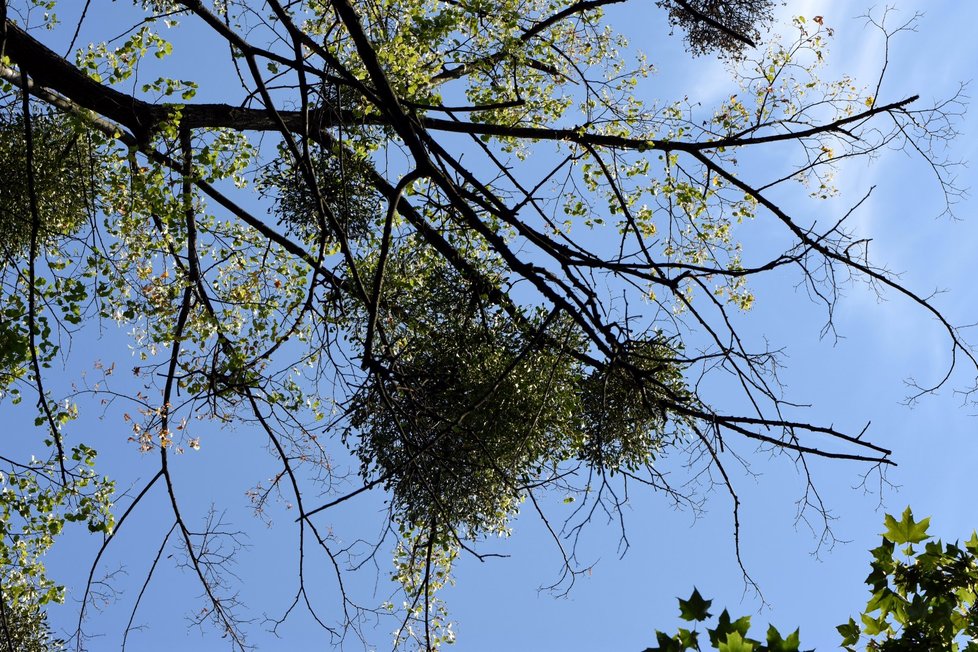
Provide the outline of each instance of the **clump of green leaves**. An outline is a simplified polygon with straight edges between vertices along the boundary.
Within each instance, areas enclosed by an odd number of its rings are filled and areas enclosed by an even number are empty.
[[[566,456],[565,446],[573,429],[580,371],[573,357],[559,346],[542,344],[549,340],[559,342],[574,338],[568,323],[544,324],[545,316],[534,316],[521,326],[484,303],[472,286],[447,267],[419,257],[402,263],[402,287],[390,298],[397,301],[399,326],[393,327],[391,350],[379,358],[388,371],[372,374],[353,400],[352,425],[362,434],[358,450],[365,472],[384,476],[406,523],[426,525],[435,520],[474,534],[500,529],[518,505],[521,488],[545,468]]]
[[[384,296],[386,342],[376,342],[372,372],[354,396],[349,409],[364,476],[381,476],[392,493],[399,518],[410,527],[430,527],[431,523],[442,524],[464,537],[504,531],[508,519],[516,512],[527,487],[565,463],[584,463],[603,472],[631,471],[651,462],[662,447],[670,417],[665,406],[689,398],[674,345],[659,335],[629,344],[611,364],[592,369],[585,363],[587,350],[578,326],[558,312],[536,311],[518,320],[488,302],[475,285],[443,261],[424,252],[404,250],[389,262],[390,288]],[[484,260],[477,263],[492,278],[493,264]]]
[[[634,471],[651,461],[663,447],[668,417],[662,398],[666,396],[673,402],[691,400],[680,366],[676,364],[677,346],[659,336],[633,342],[623,354],[604,367],[593,371],[581,384],[580,440],[575,456],[597,468],[614,472],[620,470]]]
[[[365,177],[365,163],[346,151],[336,153],[314,145],[309,154],[310,169],[304,169],[304,164],[295,160],[288,148],[281,147],[278,157],[263,170],[258,183],[264,192],[275,196],[274,214],[290,231],[306,238],[318,236],[325,225],[328,234],[332,229],[339,229],[346,240],[364,238],[384,212],[382,199]],[[316,188],[309,183],[311,178],[315,178]],[[331,234],[330,240],[336,240],[336,234]],[[319,197],[324,205],[319,207]],[[331,225],[329,217],[336,222]]]
[[[82,443],[71,449],[67,472],[62,476],[56,460],[44,462],[33,460],[28,464],[9,463],[0,472],[0,574],[6,604],[44,605],[64,600],[64,588],[48,577],[43,558],[69,522],[85,523],[91,533],[110,534],[115,522],[111,511],[114,482],[98,476],[94,470],[96,451]]]
[[[915,520],[909,506],[899,519],[886,514],[881,545],[872,550],[871,573],[866,580],[872,595],[858,621],[854,618],[836,628],[842,637],[841,646],[848,651],[908,652],[931,651],[954,652],[978,652],[978,533],[974,532],[966,543],[945,544],[927,534],[930,519]],[[725,609],[719,617],[715,628],[707,629],[709,648],[726,652],[799,652],[799,633],[797,629],[785,638],[773,625],[767,630],[765,642],[749,638],[750,616],[734,620]],[[648,648],[644,652],[679,652],[704,649],[698,630],[682,628],[672,636],[656,630],[657,646]],[[713,616],[708,612],[712,601],[705,600],[695,588],[687,600],[679,599],[680,617],[686,621],[700,624]]]
[[[872,572],[867,579],[872,595],[858,623],[853,619],[838,627],[844,649],[854,651],[863,634],[866,638],[865,649],[886,652],[907,652],[919,650],[934,650],[975,652],[978,648],[978,535],[975,531],[966,543],[947,544],[928,535],[929,517],[916,522],[909,506],[899,519],[887,514],[881,545],[873,550]]]
[[[66,649],[65,641],[54,636],[47,619],[47,613],[37,605],[20,601],[8,601],[6,591],[0,588],[3,592],[3,609],[0,613],[0,649],[18,652],[60,652]]]
[[[95,169],[93,150],[87,134],[75,121],[55,112],[32,114],[31,122],[33,149],[28,153],[25,119],[22,113],[14,110],[0,110],[0,192],[0,261],[6,262],[27,252],[30,244],[33,217],[28,182],[28,161],[32,162],[38,218],[37,233],[39,246],[43,246],[74,233],[85,223],[93,208],[93,173]]]
[[[740,55],[746,46],[753,46],[760,35],[760,29],[772,19],[774,2],[770,0],[659,0],[656,4],[668,10],[670,24],[683,30],[690,52],[696,55],[715,53],[730,56]]]

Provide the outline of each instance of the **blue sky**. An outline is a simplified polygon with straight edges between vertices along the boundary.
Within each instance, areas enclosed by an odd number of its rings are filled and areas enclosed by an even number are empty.
[[[899,488],[859,487],[861,468],[843,463],[818,463],[815,470],[817,485],[834,516],[834,536],[849,543],[818,547],[818,537],[796,518],[796,503],[804,487],[795,469],[785,461],[756,456],[753,469],[761,475],[737,478],[743,502],[742,548],[745,565],[762,590],[767,607],[746,586],[735,562],[729,500],[719,491],[711,495],[702,518],[675,509],[661,496],[633,492],[626,513],[629,550],[620,560],[617,528],[597,522],[586,539],[583,556],[595,564],[564,598],[538,589],[553,582],[559,570],[555,551],[540,522],[528,514],[517,521],[511,538],[493,543],[493,549],[512,557],[481,562],[463,557],[457,568],[457,586],[445,593],[459,636],[458,650],[640,650],[653,642],[653,630],[674,628],[677,596],[686,597],[694,585],[716,604],[783,628],[801,626],[803,645],[831,650],[838,640],[834,628],[864,605],[869,548],[877,544],[884,511],[897,512],[910,503],[916,514],[933,516],[932,531],[950,539],[965,537],[978,526],[978,509],[973,502],[976,411],[951,390],[974,381],[960,372],[946,390],[909,408],[900,404],[909,391],[904,379],[937,380],[947,363],[948,340],[930,317],[892,293],[881,298],[858,281],[848,286],[834,319],[839,339],[821,336],[826,311],[810,302],[796,279],[784,275],[755,286],[756,306],[740,320],[747,338],[786,347],[785,383],[790,397],[810,404],[810,418],[856,432],[870,420],[873,439],[893,449],[897,465],[886,478]],[[899,152],[889,152],[868,166],[860,162],[841,170],[842,198],[818,210],[841,211],[870,186],[877,186],[871,198],[854,217],[854,228],[872,239],[872,254],[919,292],[946,290],[935,302],[957,325],[978,322],[978,291],[973,280],[978,226],[972,218],[974,202],[966,198],[954,208],[959,221],[941,217],[940,197],[925,165]],[[202,452],[175,457],[175,468],[201,519],[212,501],[231,524],[250,533],[249,547],[236,553],[242,600],[255,606],[253,614],[288,603],[295,532],[287,512],[275,514],[269,528],[255,522],[247,509],[246,489],[275,472],[272,458],[239,453],[258,437],[242,428],[208,437]],[[889,78],[880,95],[888,101],[919,93],[924,100],[948,96],[977,69],[978,44],[970,33],[978,22],[978,4],[921,0],[895,3],[900,19],[923,10],[916,33],[904,34],[893,43]],[[661,70],[644,88],[664,98],[686,95],[707,104],[732,92],[723,65],[709,59],[689,60],[676,37],[667,40],[656,18],[627,5],[608,14]],[[156,493],[121,533],[103,570],[124,570],[115,579],[125,598],[92,617],[90,630],[107,632],[90,649],[115,649],[132,600],[170,522],[162,493]],[[184,617],[200,603],[190,575],[174,569],[169,548],[136,620],[149,626],[131,635],[132,650],[213,650],[223,645],[215,635],[187,629]],[[821,15],[836,31],[826,74],[845,73],[873,84],[883,45],[857,16],[871,8],[870,3],[808,0],[779,9],[779,17]],[[116,422],[88,420],[77,425],[91,433],[107,473],[137,487],[155,472],[156,460],[140,457]],[[346,541],[376,533],[383,498],[373,494],[332,514],[334,531]],[[70,537],[49,559],[54,576],[77,588],[97,543],[86,537]],[[273,638],[255,626],[253,640],[262,650],[320,649],[323,635],[300,615]],[[73,346],[129,367],[125,339],[110,331],[100,342],[85,334]],[[978,116],[965,116],[951,157],[974,161]],[[363,573],[355,588],[369,598],[378,574],[378,602],[384,598],[387,556],[378,556],[379,571]],[[79,595],[75,588],[66,606],[52,608],[53,623],[72,629]],[[960,185],[975,188],[973,169],[960,168]],[[326,568],[320,569],[324,599],[333,588]],[[764,239],[766,225],[758,218],[749,235]],[[389,620],[375,634],[375,641],[386,643]],[[97,12],[116,11],[113,4],[95,2]]]

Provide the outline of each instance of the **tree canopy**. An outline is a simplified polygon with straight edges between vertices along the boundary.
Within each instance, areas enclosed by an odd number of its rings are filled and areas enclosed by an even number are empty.
[[[865,473],[884,473],[891,452],[868,436],[805,420],[778,384],[779,352],[746,345],[736,326],[756,300],[751,285],[767,275],[795,274],[831,315],[843,280],[855,276],[905,299],[939,321],[956,362],[977,365],[970,348],[932,302],[872,260],[845,220],[820,215],[819,201],[836,195],[832,173],[843,160],[898,149],[922,158],[950,203],[958,191],[940,149],[954,134],[956,99],[927,107],[914,95],[878,97],[887,59],[874,80],[822,79],[819,71],[832,31],[820,16],[796,18],[787,39],[764,36],[774,10],[770,0],[662,0],[655,3],[692,55],[725,57],[742,90],[710,108],[679,98],[643,99],[638,89],[654,68],[617,30],[607,15],[626,0],[391,0],[377,4],[352,0],[138,0],[98,17],[105,40],[84,41],[94,18],[57,0],[1,0],[0,191],[0,389],[6,404],[35,403],[44,461],[5,458],[3,588],[51,601],[60,594],[35,561],[68,519],[106,535],[91,574],[111,551],[114,534],[152,491],[166,494],[172,526],[163,543],[179,547],[205,601],[197,620],[211,623],[238,649],[246,649],[248,623],[215,540],[236,541],[216,520],[190,524],[182,508],[196,499],[174,481],[173,468],[221,426],[260,434],[279,471],[252,496],[261,511],[279,494],[296,507],[297,559],[294,599],[282,618],[305,608],[335,640],[359,631],[367,615],[394,614],[397,642],[429,649],[453,639],[447,607],[437,598],[459,553],[480,556],[484,538],[506,534],[520,509],[539,514],[564,562],[563,587],[584,570],[575,557],[575,536],[598,513],[619,514],[628,487],[647,487],[695,509],[698,497],[670,472],[684,468],[729,492],[739,546],[739,496],[727,468],[756,448],[788,457],[813,487],[806,460],[818,457],[860,463]],[[343,577],[365,562],[329,534],[329,511],[372,490],[387,492],[387,516],[370,558],[390,548],[402,599],[372,606],[347,593]],[[120,501],[72,424],[80,409],[106,410],[109,430],[154,461],[150,478]],[[72,337],[115,324],[127,331],[136,360],[131,382],[114,378],[115,361],[92,360],[102,377],[59,395],[51,390],[54,365],[87,354],[70,348]],[[334,569],[338,611],[313,600],[307,567],[318,554]],[[740,238],[751,221],[763,221],[782,238],[777,252]],[[538,498],[557,491],[577,506],[557,523]],[[92,581],[84,591],[76,641],[82,643]],[[781,201],[800,183],[807,201]],[[71,13],[73,30],[56,29],[57,16]],[[209,71],[186,64],[206,51]],[[824,515],[816,491],[807,505]],[[781,165],[751,166],[764,155]],[[726,409],[735,390],[742,410]]]

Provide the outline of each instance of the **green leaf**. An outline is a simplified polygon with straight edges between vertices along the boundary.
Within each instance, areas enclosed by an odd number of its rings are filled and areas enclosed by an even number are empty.
[[[677,636],[683,647],[683,649],[699,649],[698,638],[698,632],[680,628],[678,632]]]
[[[680,616],[683,620],[701,622],[705,620],[711,616],[708,610],[713,600],[705,600],[694,586],[693,592],[687,601],[679,598]]]
[[[656,631],[656,635],[658,646],[654,648],[648,648],[643,652],[684,652],[685,649],[681,643],[675,639],[660,631]]]
[[[888,629],[888,626],[884,617],[878,618],[874,618],[866,614],[862,614],[861,619],[864,626],[865,633],[870,636],[874,636]]]
[[[720,652],[753,652],[755,648],[754,644],[746,639],[737,631],[729,632],[725,642],[721,642],[718,647]]]
[[[787,639],[783,638],[779,631],[771,624],[767,631],[767,647],[770,652],[798,652],[800,644],[800,631],[798,628],[788,636]]]
[[[978,532],[973,532],[970,539],[964,544],[967,550],[973,554],[978,554]]]
[[[853,645],[858,642],[860,635],[860,628],[854,619],[850,618],[848,623],[842,624],[836,627],[837,630],[842,637],[841,646],[847,646]]]
[[[887,514],[884,523],[886,531],[882,536],[889,541],[897,545],[917,543],[929,538],[927,531],[930,519],[928,517],[918,522],[914,521],[910,506],[908,506],[903,513],[901,520],[897,521],[892,515]]]
[[[884,588],[875,593],[868,602],[866,608],[867,612],[880,611],[880,618],[884,618],[892,612],[902,614],[907,602],[905,598],[888,587],[884,586]]]

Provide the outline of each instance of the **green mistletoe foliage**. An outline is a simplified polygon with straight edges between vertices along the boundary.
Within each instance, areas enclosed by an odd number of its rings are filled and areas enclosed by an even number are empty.
[[[64,641],[55,637],[48,623],[46,612],[38,606],[15,601],[16,602],[5,602],[0,613],[0,646],[5,650],[17,652],[61,652],[67,649]]]
[[[8,264],[15,258],[27,255],[31,240],[32,211],[28,185],[28,162],[32,163],[38,216],[37,235],[38,246],[43,249],[46,245],[72,235],[94,215],[97,167],[90,135],[78,122],[61,113],[49,112],[32,116],[32,130],[33,148],[28,156],[24,115],[19,111],[8,107],[0,109],[0,186],[0,263]]]
[[[738,56],[747,48],[755,45],[760,36],[760,32],[771,19],[773,3],[763,0],[658,0],[657,4],[668,10],[671,24],[684,30],[690,51],[699,55],[716,52],[730,56]]]

